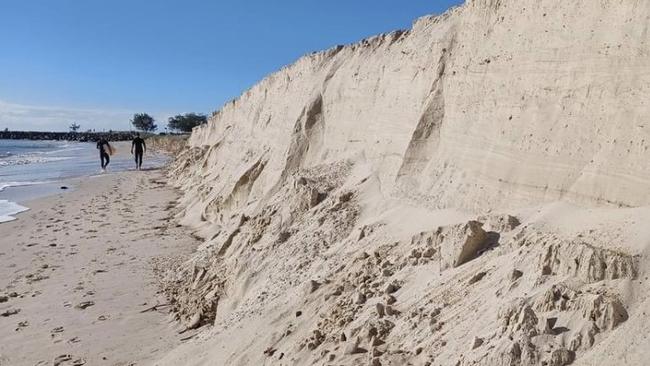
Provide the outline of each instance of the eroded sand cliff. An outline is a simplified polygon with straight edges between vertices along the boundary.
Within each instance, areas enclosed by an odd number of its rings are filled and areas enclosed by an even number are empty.
[[[395,32],[307,56],[271,75],[215,114],[208,124],[195,130],[170,172],[185,193],[183,221],[206,240],[190,262],[181,264],[168,278],[167,289],[176,302],[179,318],[190,328],[203,327],[200,335],[162,360],[165,364],[276,365],[489,365],[644,364],[649,324],[646,275],[650,230],[643,220],[648,215],[650,78],[648,34],[650,1],[473,0],[440,16],[421,18],[410,31]]]

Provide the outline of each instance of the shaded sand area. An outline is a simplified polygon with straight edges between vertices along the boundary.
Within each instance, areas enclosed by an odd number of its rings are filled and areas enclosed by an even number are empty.
[[[153,307],[167,302],[160,293],[154,266],[166,257],[182,258],[195,248],[194,239],[172,221],[177,193],[167,186],[162,171],[120,173],[74,181],[75,190],[27,203],[31,210],[19,215],[18,221],[0,224],[0,359],[0,365],[142,365],[158,358],[166,351],[181,342],[178,325],[169,317],[167,306]]]

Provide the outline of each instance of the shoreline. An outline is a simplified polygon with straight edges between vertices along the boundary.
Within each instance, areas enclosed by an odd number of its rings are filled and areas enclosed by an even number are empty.
[[[21,212],[10,212],[13,206],[17,205],[29,208],[28,202],[35,199],[47,197],[71,189],[82,180],[100,178],[112,174],[118,174],[122,172],[135,171],[132,160],[132,155],[129,154],[130,144],[123,142],[114,142],[113,146],[117,149],[117,153],[112,156],[108,172],[104,173],[99,171],[99,162],[95,154],[94,145],[75,145],[62,157],[63,166],[55,161],[51,162],[12,165],[8,164],[9,173],[4,175],[0,181],[0,202],[6,201],[0,208],[0,216],[7,216],[7,221],[0,222],[15,221],[15,216]],[[169,154],[159,149],[150,149],[145,160],[145,170],[158,169],[165,166],[169,158]],[[55,150],[44,153],[24,153],[28,157],[32,154],[41,154],[46,155],[55,152],[63,152],[67,150]],[[73,142],[77,144],[85,144],[78,142]]]
[[[12,201],[4,200],[0,200],[0,207],[3,207],[0,211],[0,224],[13,221],[17,219],[17,215],[24,212],[30,209],[17,203]]]
[[[0,202],[5,201],[23,209],[16,212],[7,214],[6,217],[11,218],[5,222],[0,220],[0,224],[15,221],[31,210],[31,204],[39,205],[40,201],[59,194],[72,194],[81,183],[85,180],[91,180],[102,177],[102,175],[88,175],[84,176],[65,177],[55,181],[39,182],[5,187],[4,189],[0,190]],[[126,170],[106,174],[120,174],[130,171]]]
[[[0,365],[49,365],[57,360],[66,360],[60,365],[111,365],[146,364],[163,356],[169,349],[179,345],[186,334],[177,334],[183,328],[168,315],[168,306],[154,306],[167,303],[159,288],[159,279],[153,270],[169,257],[182,258],[193,252],[198,243],[186,229],[175,224],[176,203],[180,193],[167,185],[162,169],[146,171],[124,171],[96,177],[64,179],[61,183],[75,188],[25,202],[30,209],[18,215],[18,220],[2,223],[3,236],[0,240],[0,330]]]

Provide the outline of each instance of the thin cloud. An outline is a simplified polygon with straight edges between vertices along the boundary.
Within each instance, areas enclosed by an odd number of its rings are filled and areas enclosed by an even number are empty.
[[[46,131],[66,131],[71,123],[77,123],[81,125],[81,130],[128,130],[132,128],[129,122],[135,111],[72,108],[18,104],[0,100],[0,129]],[[160,129],[164,128],[166,118],[157,121]]]

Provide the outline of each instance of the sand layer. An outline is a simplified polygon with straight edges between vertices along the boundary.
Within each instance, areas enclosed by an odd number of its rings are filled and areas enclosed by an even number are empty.
[[[141,365],[159,357],[169,349],[181,343],[180,329],[167,313],[170,306],[153,307],[158,304],[167,304],[165,297],[159,294],[158,278],[153,271],[162,258],[173,257],[180,258],[195,249],[195,240],[170,220],[174,212],[177,193],[165,185],[165,179],[160,171],[112,173],[99,177],[74,180],[65,184],[77,186],[72,191],[26,203],[32,209],[19,215],[18,220],[0,225],[0,340],[0,365],[82,365]]]

